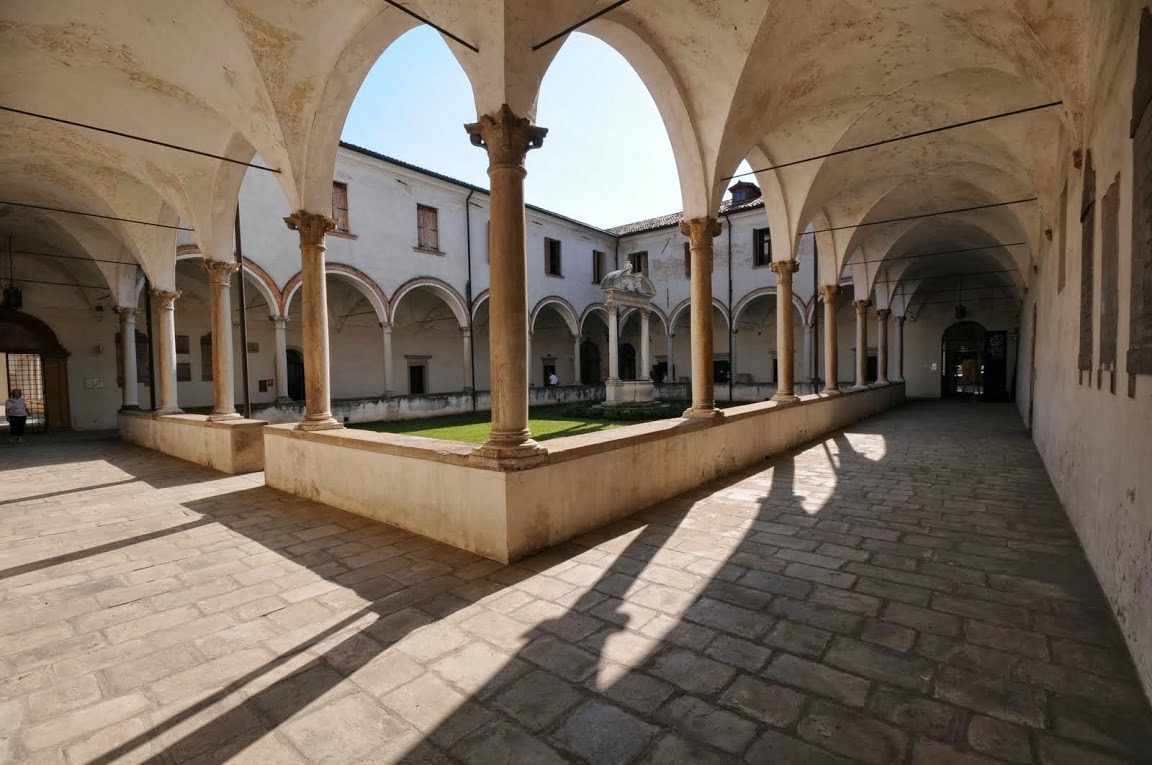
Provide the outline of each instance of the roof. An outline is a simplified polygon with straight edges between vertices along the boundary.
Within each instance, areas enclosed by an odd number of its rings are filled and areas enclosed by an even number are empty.
[[[616,238],[670,227],[678,227],[683,217],[683,212],[677,212],[649,219],[622,225],[607,229],[602,229],[575,219],[526,203],[526,208]],[[489,190],[431,170],[349,143],[341,141],[339,147],[461,187],[486,194],[490,194]],[[719,216],[764,207],[762,196],[755,199],[737,204],[727,201],[721,204]]]
[[[676,212],[636,222],[625,224],[607,229],[608,233],[618,236],[627,236],[670,227],[678,227],[682,220],[683,212]],[[735,204],[729,200],[722,203],[718,214],[719,217],[730,214],[764,207],[764,202],[762,196],[755,199]]]

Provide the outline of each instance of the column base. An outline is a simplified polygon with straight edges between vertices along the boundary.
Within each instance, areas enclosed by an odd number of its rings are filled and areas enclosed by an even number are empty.
[[[886,385],[890,384],[890,381],[886,379],[879,379],[873,384],[878,385]]]
[[[214,413],[208,416],[208,420],[212,422],[228,421],[231,420],[242,419],[242,416],[236,410],[228,413]]]
[[[782,394],[778,393],[771,398],[772,401],[781,404],[790,404],[799,401],[799,397],[791,393]]]
[[[137,403],[132,405],[122,405],[119,411],[125,412],[134,411],[139,411],[140,407]]]
[[[841,395],[842,391],[838,388],[826,388],[821,391],[821,395],[834,396]]]
[[[153,416],[155,417],[184,414],[184,410],[177,408],[173,408],[171,409],[158,409],[153,412]]]
[[[317,431],[343,429],[343,425],[330,415],[323,416],[312,419],[306,419],[296,424],[295,429],[303,431]]]
[[[871,387],[868,383],[856,383],[850,390],[865,390]]]
[[[548,453],[547,449],[531,438],[523,443],[512,445],[490,441],[476,448],[471,454],[470,461],[478,467],[505,470],[523,470],[546,463]]]
[[[703,420],[717,420],[723,417],[722,411],[713,405],[709,408],[703,408],[691,407],[683,412],[683,418]]]

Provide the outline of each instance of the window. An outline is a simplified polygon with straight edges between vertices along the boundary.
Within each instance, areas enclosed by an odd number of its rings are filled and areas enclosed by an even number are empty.
[[[1115,373],[1117,366],[1119,315],[1119,224],[1120,178],[1119,173],[1101,200],[1101,270],[1100,279],[1101,301],[1099,363],[1097,381],[1097,388],[1102,387],[1102,372],[1110,372],[1110,392],[1115,393]]]
[[[753,267],[759,267],[770,266],[772,261],[771,238],[770,229],[764,228],[753,230]]]
[[[648,275],[648,255],[647,251],[641,251],[628,255],[628,260],[632,265],[633,272]]]
[[[686,241],[683,243],[684,263],[684,278],[691,280],[691,249],[690,242]]]
[[[1132,238],[1130,279],[1129,348],[1127,355],[1127,371],[1129,375],[1129,397],[1135,397],[1135,374],[1152,374],[1152,11],[1145,7],[1141,16],[1136,68],[1136,80],[1133,90],[1132,118],[1130,134],[1133,141]]]
[[[209,333],[202,336],[200,340],[202,377],[202,381],[210,381],[213,379],[212,358],[212,335]]]
[[[603,279],[606,274],[606,253],[601,251],[592,251],[592,284],[599,284]]]
[[[544,242],[545,246],[545,274],[552,276],[562,277],[561,241],[549,238],[545,238]]]
[[[1057,250],[1058,258],[1058,294],[1065,288],[1066,278],[1067,221],[1068,192],[1066,183],[1062,190],[1060,201],[1058,232],[1059,242]]]
[[[137,383],[147,385],[150,380],[148,361],[148,344],[146,334],[137,331],[135,341],[137,377]],[[117,385],[123,388],[124,380],[124,369],[122,347],[122,335],[118,332],[115,337],[117,372]]]
[[[1093,351],[1094,258],[1095,210],[1095,175],[1091,151],[1087,151],[1084,163],[1084,175],[1081,206],[1082,247],[1081,252],[1081,289],[1078,370],[1091,370]]]
[[[177,354],[190,354],[190,343],[188,335],[175,335],[175,348]]]
[[[177,382],[190,382],[192,378],[191,371],[191,366],[190,362],[179,362],[177,365]]]
[[[347,184],[333,181],[332,194],[332,217],[336,224],[335,231],[341,233],[347,233],[350,231],[349,226],[348,203],[348,193]]]
[[[438,209],[423,205],[417,205],[418,241],[418,248],[439,252],[440,250],[438,232]]]

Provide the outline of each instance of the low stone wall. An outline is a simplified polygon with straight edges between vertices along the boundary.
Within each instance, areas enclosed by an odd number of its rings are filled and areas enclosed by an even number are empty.
[[[212,468],[230,474],[256,472],[264,469],[264,421],[244,419],[213,422],[206,416],[190,414],[154,416],[149,412],[122,412],[118,416],[119,433],[122,440]]]
[[[509,562],[625,516],[903,402],[904,386],[892,383],[833,396],[810,395],[789,406],[768,402],[731,407],[713,421],[670,419],[546,442],[548,453],[544,463],[525,470],[509,471],[485,467],[472,457],[472,445],[404,435],[351,430],[306,432],[282,425],[265,428],[266,481],[269,486],[376,519],[503,562]]]
[[[489,391],[477,391],[474,410],[472,393],[460,391],[451,393],[364,399],[345,399],[332,401],[332,413],[337,420],[349,424],[369,422],[418,419],[491,410],[491,395]],[[578,402],[601,402],[605,398],[604,386],[550,386],[529,388],[529,407]],[[254,407],[252,415],[272,424],[296,423],[304,418],[304,402],[294,402],[286,404],[271,404]]]

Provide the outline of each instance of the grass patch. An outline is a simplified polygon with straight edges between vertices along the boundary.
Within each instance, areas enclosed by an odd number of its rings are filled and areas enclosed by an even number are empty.
[[[357,429],[414,435],[432,438],[480,444],[487,440],[490,428],[490,412],[480,412],[473,414],[454,415],[416,420],[371,422],[352,425]],[[596,432],[620,426],[622,423],[572,416],[563,413],[564,405],[531,408],[529,426],[535,439],[539,441]]]

